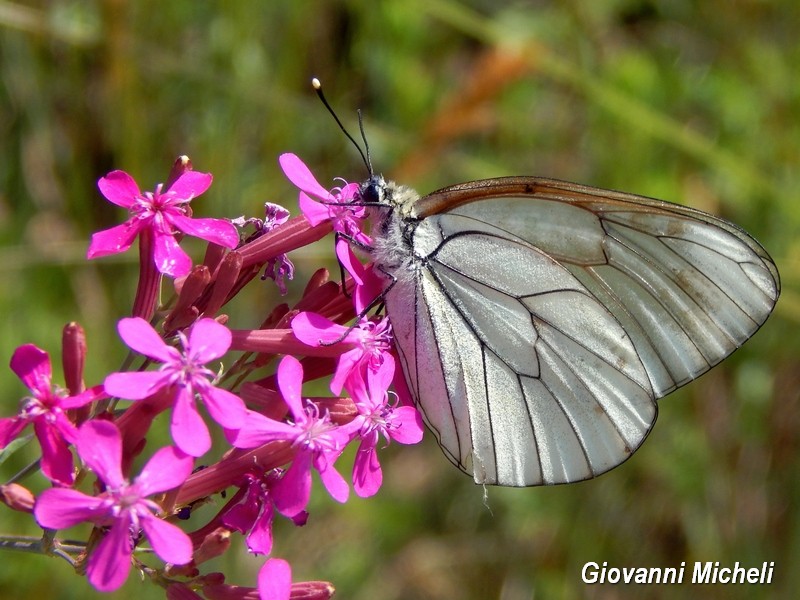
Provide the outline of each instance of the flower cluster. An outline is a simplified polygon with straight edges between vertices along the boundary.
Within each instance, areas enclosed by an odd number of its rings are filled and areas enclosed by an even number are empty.
[[[345,503],[352,488],[359,497],[374,496],[383,482],[378,450],[393,441],[403,444],[419,443],[424,431],[419,413],[389,390],[397,374],[390,322],[365,311],[380,292],[370,268],[359,263],[349,243],[367,247],[371,238],[361,230],[366,210],[356,201],[359,185],[347,183],[328,192],[297,156],[284,153],[279,161],[287,177],[299,188],[300,215],[293,218],[279,205],[266,203],[265,218],[245,217],[229,220],[193,217],[189,204],[211,186],[212,175],[193,171],[187,157],[178,158],[166,183],[144,194],[129,174],[114,170],[97,183],[105,199],[128,210],[131,217],[122,224],[94,234],[87,255],[90,259],[128,250],[138,237],[141,274],[131,312],[117,322],[117,333],[131,351],[122,368],[91,388],[84,384],[83,366],[90,357],[83,331],[75,322],[65,326],[62,350],[66,388],[55,387],[49,353],[29,343],[16,348],[9,366],[31,392],[22,399],[17,415],[0,419],[0,449],[3,457],[23,447],[23,433],[29,423],[42,451],[37,466],[51,486],[35,495],[20,479],[37,469],[30,468],[0,487],[0,497],[10,509],[31,513],[45,532],[41,540],[28,540],[29,546],[66,559],[99,591],[114,591],[126,581],[132,566],[166,590],[167,598],[251,598],[274,599],[331,597],[334,588],[328,582],[292,582],[291,565],[278,557],[267,558],[253,587],[232,585],[222,573],[201,573],[201,564],[229,549],[232,534],[241,533],[250,553],[269,556],[279,543],[273,540],[272,525],[276,515],[304,525],[315,471],[331,498]],[[281,304],[260,317],[225,314],[220,311],[246,284],[272,278],[283,295],[295,272],[287,254],[334,231],[337,235],[336,253],[350,277],[338,285],[322,269],[312,276],[296,306]],[[178,244],[184,234],[210,242],[203,261],[196,265]],[[329,374],[331,397],[304,397],[303,381]],[[193,523],[193,506],[227,498],[208,522]],[[65,542],[58,532],[85,522],[92,526],[85,543]],[[169,413],[169,442],[164,445],[150,428],[157,415]],[[340,457],[350,443],[355,455],[349,482],[339,468]],[[164,276],[174,279],[175,297],[162,303],[158,298]],[[165,563],[159,567],[141,559],[144,544]],[[229,329],[230,321],[258,324],[250,329]],[[136,471],[142,452],[150,458]]]

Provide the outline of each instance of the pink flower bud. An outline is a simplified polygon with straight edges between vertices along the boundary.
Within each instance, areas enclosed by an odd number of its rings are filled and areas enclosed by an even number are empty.
[[[33,494],[26,488],[16,483],[0,485],[0,500],[11,509],[29,513],[33,512],[33,508],[35,501]]]
[[[76,322],[66,324],[62,332],[62,361],[66,386],[72,396],[79,394],[85,390],[83,375],[87,351],[86,338],[83,328]]]

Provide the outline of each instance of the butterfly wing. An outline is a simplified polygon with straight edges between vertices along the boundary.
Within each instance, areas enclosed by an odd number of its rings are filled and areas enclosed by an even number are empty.
[[[743,231],[721,219],[691,209],[641,197],[539,178],[503,178],[450,187],[420,199],[415,209],[422,220],[414,233],[414,251],[421,260],[413,278],[402,278],[385,298],[410,389],[449,459],[480,482],[519,486],[569,482],[593,477],[621,463],[640,445],[656,419],[655,399],[694,379],[740,346],[766,320],[780,292],[776,267],[764,250]]]
[[[694,209],[644,197],[542,178],[500,178],[445,188],[424,198],[418,207],[423,216],[443,211],[486,222],[520,237],[552,256],[574,274],[617,318],[631,337],[647,371],[657,399],[704,373],[744,343],[761,326],[771,312],[781,291],[777,267],[763,248],[747,233],[727,221]]]

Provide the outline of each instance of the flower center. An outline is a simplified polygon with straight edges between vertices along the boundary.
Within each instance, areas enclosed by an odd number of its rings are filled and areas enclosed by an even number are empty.
[[[338,444],[334,437],[328,434],[337,427],[330,420],[327,413],[320,418],[318,408],[313,404],[307,408],[308,418],[302,429],[293,442],[293,446],[298,446],[307,451],[312,452],[321,452],[337,450]]]
[[[32,421],[43,417],[49,422],[54,422],[56,418],[56,413],[62,410],[52,402],[48,402],[49,398],[44,400],[33,396],[29,396],[22,399],[20,403],[19,417],[25,420]]]

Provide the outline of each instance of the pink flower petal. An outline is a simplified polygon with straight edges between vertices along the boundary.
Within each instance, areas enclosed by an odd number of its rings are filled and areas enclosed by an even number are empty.
[[[348,378],[346,382],[346,387],[347,391],[357,405],[360,414],[366,414],[371,413],[375,404],[370,397],[367,388],[367,383],[365,379],[365,373],[360,370],[355,370]]]
[[[273,488],[273,496],[276,508],[282,515],[290,517],[296,515],[305,509],[309,501],[312,481],[311,474],[311,463],[312,459],[309,453],[299,451],[295,457],[290,467]]]
[[[353,482],[354,490],[358,496],[364,498],[373,496],[379,489],[382,483],[382,472],[377,455],[376,450],[374,446],[366,446],[362,443],[355,457],[353,473]]]
[[[284,153],[279,158],[279,163],[287,178],[297,187],[303,191],[323,199],[329,199],[329,194],[328,190],[322,187],[308,168],[295,154],[289,153]]]
[[[210,415],[217,423],[228,429],[238,429],[243,426],[247,415],[247,410],[243,401],[236,395],[224,389],[208,386],[201,391],[204,404]]]
[[[346,480],[342,476],[333,466],[333,460],[332,460],[324,465],[318,465],[318,470],[322,481],[329,494],[337,501],[343,503],[349,498],[349,487]]]
[[[358,287],[364,283],[363,275],[365,271],[363,265],[359,262],[352,249],[350,242],[345,237],[339,237],[335,246],[335,253],[339,262],[351,276]]]
[[[14,372],[27,387],[41,397],[48,397],[51,393],[51,387],[52,371],[50,359],[48,353],[32,344],[26,344],[17,348],[11,358],[10,367]]]
[[[296,421],[300,420],[305,414],[303,408],[301,397],[303,374],[302,366],[297,359],[287,354],[280,362],[277,371],[277,381],[284,400],[289,408],[292,415]]]
[[[221,357],[231,348],[232,334],[228,328],[209,318],[202,318],[193,325],[189,334],[187,353],[196,362],[204,364]]]
[[[87,253],[87,259],[92,259],[122,252],[129,249],[136,237],[142,229],[149,221],[148,219],[140,219],[134,218],[116,226],[100,231],[93,233]]]
[[[193,552],[192,542],[188,535],[176,526],[152,515],[141,518],[141,525],[155,553],[163,560],[170,563],[181,565],[188,563],[192,560]]]
[[[75,396],[71,396],[61,399],[60,406],[66,409],[77,408],[98,400],[104,399],[108,396],[104,391],[102,384],[88,389],[81,393]]]
[[[298,204],[302,213],[313,227],[325,221],[331,219],[331,212],[327,206],[310,198],[307,194],[301,191],[298,197]]]
[[[79,455],[86,465],[98,475],[108,486],[115,488],[125,483],[121,470],[122,449],[121,434],[115,425],[109,421],[91,420],[86,422],[80,427],[76,447]]]
[[[230,443],[235,447],[248,449],[257,447],[271,441],[286,440],[292,440],[297,434],[297,430],[291,425],[268,418],[258,413],[248,411],[242,427],[235,431],[228,431]]]
[[[260,495],[256,489],[259,484],[248,483],[248,489],[241,488],[237,495],[240,501],[234,504],[226,511],[221,514],[221,518],[222,522],[225,526],[241,533],[246,533],[257,519],[260,510],[261,502]]]
[[[420,413],[414,407],[408,406],[402,406],[394,409],[394,417],[392,421],[393,427],[389,432],[391,438],[399,443],[406,444],[415,444],[420,442],[424,435],[424,427]]]
[[[166,193],[174,194],[178,198],[190,200],[204,193],[212,185],[213,177],[211,174],[194,171],[185,171],[170,187]]]
[[[288,562],[284,560],[276,558],[272,558],[267,560],[260,570],[258,576],[258,587],[260,600],[289,600],[291,592],[291,568]]]
[[[364,266],[356,257],[346,239],[340,238],[337,242],[335,250],[338,259],[353,278],[356,285],[354,296],[354,303],[357,314],[361,314],[380,297],[387,283],[387,279],[377,274],[373,268]],[[356,240],[369,246],[369,237],[362,241],[357,234]]]
[[[164,386],[169,384],[170,374],[160,371],[149,371],[145,372],[127,372],[113,373],[107,376],[103,384],[105,392],[110,396],[131,400],[140,400],[151,396]]]
[[[132,349],[148,357],[161,362],[172,362],[179,358],[178,352],[166,344],[161,337],[147,321],[139,317],[120,319],[117,325],[118,333],[125,343]]]
[[[376,273],[374,268],[365,268],[359,263],[352,263],[351,267],[355,270],[361,269],[360,276],[363,284],[356,286],[354,294],[354,303],[357,314],[361,314],[366,311],[367,307],[373,306],[382,295],[386,284],[386,279],[380,276]]]
[[[203,456],[211,447],[211,439],[207,428],[198,411],[191,393],[185,388],[180,388],[174,404],[170,431],[177,447],[184,452],[195,457]]]
[[[86,573],[91,584],[100,591],[109,592],[118,589],[126,580],[130,571],[133,546],[129,525],[125,520],[116,521],[89,557]]]
[[[182,250],[175,240],[172,234],[167,234],[156,231],[154,237],[154,260],[158,271],[163,274],[173,277],[179,277],[187,275],[191,271],[192,265],[191,258]]]
[[[136,479],[136,485],[141,496],[147,496],[176,488],[188,478],[192,471],[194,461],[192,457],[171,446],[159,449],[149,460],[143,468],[140,474]]]
[[[383,356],[383,361],[376,371],[369,370],[367,374],[367,378],[369,393],[370,397],[377,400],[380,404],[384,402],[386,393],[390,388],[394,378],[395,364],[393,356],[386,352]]]
[[[46,423],[50,428],[54,430],[59,438],[64,440],[69,445],[74,445],[77,439],[78,433],[78,429],[65,413],[60,410],[50,414],[49,418],[41,422]],[[63,402],[61,405],[64,408]]]
[[[317,347],[324,343],[332,343],[342,339],[342,337],[348,328],[333,322],[319,314],[308,312],[300,312],[292,320],[290,326],[296,337],[302,342],[310,346]]]
[[[382,293],[382,289],[381,285],[374,285],[368,285],[356,286],[353,295],[353,302],[357,314],[363,314],[367,311],[368,307],[372,307],[376,305],[376,302]]]
[[[236,248],[240,242],[239,234],[235,226],[231,223],[223,219],[209,218],[190,218],[182,215],[172,214],[167,218],[175,227],[188,235],[194,236],[230,249]]]
[[[34,429],[42,450],[41,467],[44,474],[52,481],[61,485],[70,486],[74,480],[74,469],[73,456],[66,443],[56,428],[50,425],[44,418],[34,423]]]
[[[4,448],[14,439],[18,436],[21,431],[25,428],[29,421],[14,417],[10,417],[1,419],[0,420],[0,449]]]
[[[364,351],[360,348],[355,348],[342,354],[338,359],[336,369],[330,383],[330,388],[332,393],[337,395],[341,394],[342,389],[347,385],[349,390],[351,384],[347,381],[352,377],[363,378],[357,368],[361,360],[364,355]]]
[[[273,511],[271,505],[266,505],[263,509],[260,516],[256,520],[246,541],[249,550],[254,553],[259,554],[270,554],[273,543],[272,531]]]
[[[37,499],[34,509],[34,515],[38,524],[43,527],[53,529],[65,529],[86,521],[92,521],[99,515],[98,510],[103,501],[99,498],[88,496],[76,490],[63,488],[51,488],[42,492]]]
[[[135,199],[141,195],[140,189],[133,178],[125,172],[120,170],[116,170],[109,173],[98,181],[98,187],[105,198],[111,202],[124,208],[130,208],[134,203]]]

